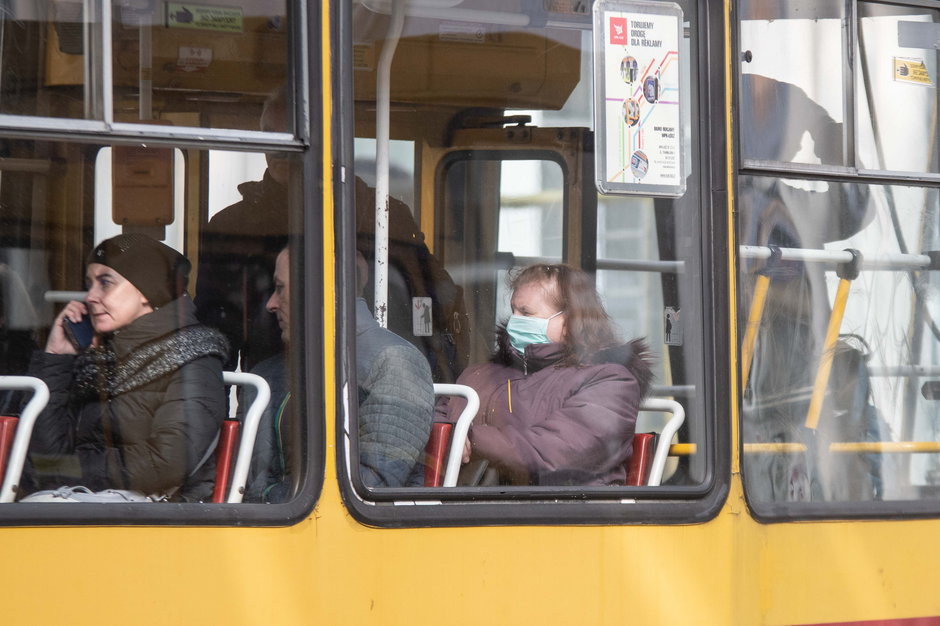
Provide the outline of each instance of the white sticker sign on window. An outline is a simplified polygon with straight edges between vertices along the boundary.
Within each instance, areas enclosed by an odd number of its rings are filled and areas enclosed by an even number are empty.
[[[412,297],[413,307],[412,313],[413,317],[413,336],[431,336],[433,332],[432,307],[432,301],[430,297]]]
[[[683,15],[680,6],[669,3],[629,2],[614,0],[601,0],[594,5],[595,79],[596,186],[603,193],[640,194],[678,197],[685,193],[683,130],[681,126],[682,110],[686,105],[681,70],[683,60],[680,55]]]
[[[677,346],[683,345],[683,327],[680,310],[673,307],[665,307],[664,312],[664,342],[666,345]]]

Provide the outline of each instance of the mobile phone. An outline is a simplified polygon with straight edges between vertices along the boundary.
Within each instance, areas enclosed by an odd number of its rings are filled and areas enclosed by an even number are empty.
[[[94,331],[89,316],[85,315],[79,322],[74,322],[65,317],[64,322],[64,330],[67,337],[72,344],[79,350],[83,350],[91,345],[94,335]]]

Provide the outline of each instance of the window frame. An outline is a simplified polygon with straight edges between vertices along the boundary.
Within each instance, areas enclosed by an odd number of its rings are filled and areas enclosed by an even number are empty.
[[[166,145],[197,141],[221,149],[238,149],[260,151],[265,149],[302,150],[310,147],[312,125],[306,93],[302,89],[295,92],[303,98],[297,98],[292,132],[282,133],[216,128],[149,125],[114,121],[113,102],[112,0],[89,0],[86,5],[92,9],[93,16],[85,15],[85,32],[92,40],[86,66],[91,66],[90,76],[93,106],[101,112],[101,119],[82,119],[0,114],[0,126],[5,136],[27,139],[56,139],[73,140],[83,137],[100,142],[104,135],[108,140],[120,143],[144,140],[153,145]],[[305,51],[309,48],[306,31],[300,24],[308,24],[309,17],[319,21],[317,12],[307,12],[307,3],[294,0],[284,0],[290,23],[289,41],[294,43],[288,47],[288,80],[303,85],[309,84],[310,68]],[[319,64],[312,64],[318,72]]]
[[[296,497],[283,504],[229,503],[112,503],[106,504],[70,503],[66,506],[18,502],[0,506],[0,527],[15,526],[290,526],[307,519],[323,491],[325,462],[325,329],[323,279],[325,270],[321,244],[324,240],[323,219],[304,219],[302,226],[302,240],[316,243],[303,246],[303,254],[292,265],[299,285],[304,285],[303,298],[293,300],[297,318],[308,321],[299,327],[299,349],[291,356],[292,388],[297,390],[298,414],[304,416],[305,475]],[[109,123],[103,121],[0,115],[0,136],[35,141],[57,141],[99,145],[155,145],[207,152],[211,149],[250,151],[284,151],[302,154],[296,169],[296,180],[312,181],[301,190],[296,185],[290,189],[305,215],[323,215],[324,199],[321,192],[325,152],[311,146],[321,146],[327,133],[312,121],[322,119],[323,52],[319,40],[322,29],[322,14],[319,10],[308,11],[306,2],[287,0],[290,29],[289,63],[293,92],[295,134]],[[110,32],[110,18],[103,30],[106,42]],[[110,14],[110,0],[103,0],[106,14]]]
[[[940,172],[916,172],[900,170],[861,168],[857,166],[856,146],[858,135],[856,118],[858,93],[856,75],[859,70],[851,63],[858,58],[854,51],[858,43],[859,3],[878,4],[940,11],[940,7],[926,0],[854,0],[849,4],[850,12],[845,18],[849,27],[843,26],[844,40],[842,48],[843,92],[844,127],[847,134],[843,139],[846,146],[845,162],[852,165],[813,164],[768,160],[747,159],[743,157],[741,131],[738,117],[733,125],[735,171],[745,174],[773,173],[785,178],[794,178],[798,176],[818,177],[822,180],[850,180],[869,181],[873,184],[885,181],[916,183],[940,183]],[[744,75],[742,62],[746,62],[741,40],[740,17],[741,11],[733,11],[732,16],[732,59],[738,60],[733,69],[734,100],[737,105],[736,110],[741,111],[742,81]],[[734,0],[736,6],[750,0]]]
[[[334,56],[336,105],[334,109],[334,152],[336,156],[337,256],[339,260],[336,269],[338,338],[336,387],[348,412],[336,415],[337,475],[343,501],[354,518],[364,524],[386,528],[437,526],[540,525],[688,524],[706,522],[718,514],[730,490],[731,446],[730,421],[731,399],[729,391],[730,354],[728,346],[717,340],[730,325],[728,251],[726,239],[727,219],[724,63],[723,37],[724,10],[717,2],[697,4],[698,36],[693,49],[708,80],[698,92],[701,123],[696,153],[701,165],[689,175],[698,177],[702,246],[701,252],[704,343],[710,368],[704,375],[704,389],[699,393],[706,423],[705,447],[707,474],[701,484],[687,487],[597,487],[573,489],[561,487],[515,488],[507,495],[505,489],[470,487],[442,488],[384,488],[379,491],[355,488],[350,470],[349,449],[341,440],[348,424],[355,424],[355,266],[355,215],[352,182],[354,119],[341,113],[354,110],[351,9],[347,3],[338,3]]]
[[[857,112],[856,67],[851,66],[850,59],[856,59],[855,48],[857,44],[858,6],[860,2],[937,10],[936,4],[922,0],[855,0],[849,5],[850,13],[846,18],[850,25],[843,47],[843,107],[846,113],[844,126],[852,135],[845,138],[847,146],[846,161],[854,165],[842,167],[822,164],[790,163],[779,161],[761,161],[743,158],[740,116],[736,114],[731,127],[733,145],[732,184],[736,198],[740,177],[843,183],[864,186],[908,186],[940,190],[940,173],[920,173],[907,171],[862,169],[856,166]],[[742,468],[743,493],[752,517],[765,525],[800,521],[923,519],[940,517],[940,500],[923,500],[764,502],[755,500]],[[737,61],[732,68],[732,111],[741,111],[744,52],[741,38],[739,5],[746,0],[735,0],[731,17],[731,58]],[[737,406],[739,434],[744,432],[744,390],[740,384],[743,374],[738,366],[733,374],[738,378],[738,397],[733,400]],[[747,302],[734,302],[739,318],[737,346],[743,341]],[[737,454],[743,468],[744,460],[744,439],[742,435],[737,442]],[[739,282],[741,264],[735,247],[733,273]],[[734,232],[736,247],[738,234]]]

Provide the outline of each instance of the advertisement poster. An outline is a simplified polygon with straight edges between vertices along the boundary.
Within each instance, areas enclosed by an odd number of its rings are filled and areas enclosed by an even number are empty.
[[[682,116],[685,95],[682,91],[680,48],[683,18],[681,8],[671,3],[599,1],[594,6],[595,80],[596,187],[603,193],[637,194],[678,197],[685,192]]]

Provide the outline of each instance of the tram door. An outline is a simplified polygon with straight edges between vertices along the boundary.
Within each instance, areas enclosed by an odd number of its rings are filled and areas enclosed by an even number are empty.
[[[435,180],[435,251],[467,293],[467,303],[472,332],[470,362],[484,361],[492,350],[492,330],[509,316],[507,281],[509,271],[533,263],[566,263],[589,270],[593,267],[594,240],[593,219],[597,199],[593,189],[593,162],[585,157],[585,145],[591,134],[586,128],[539,128],[526,124],[527,116],[497,121],[507,126],[490,129],[466,129],[454,133],[453,147],[435,150],[424,157],[429,171],[424,179]]]

